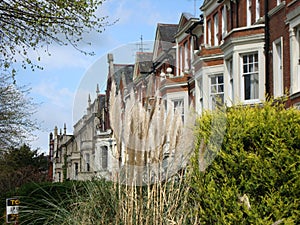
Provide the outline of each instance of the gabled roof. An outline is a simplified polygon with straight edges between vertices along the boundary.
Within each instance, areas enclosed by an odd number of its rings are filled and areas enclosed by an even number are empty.
[[[139,78],[144,77],[150,74],[153,68],[153,64],[152,60],[153,54],[152,52],[137,52],[136,54],[136,58],[135,63],[133,75],[133,80],[137,81]]]
[[[178,29],[178,24],[166,24],[158,23],[156,31],[155,39],[154,48],[153,58],[156,59],[159,55],[161,51],[167,51],[173,47],[175,42],[175,35]]]
[[[187,13],[182,13],[180,18],[178,30],[175,36],[176,38],[184,33],[187,33],[190,29],[194,29],[197,26],[201,24],[201,22],[200,18],[197,18],[192,15],[193,14]]]
[[[186,12],[184,12],[183,14],[182,12],[180,19],[178,28],[178,32],[183,26],[184,28],[184,26],[189,20],[193,18],[198,19],[196,18],[191,14]]]
[[[178,29],[178,24],[165,24],[159,23],[157,27],[157,32],[158,32],[160,36],[160,40],[166,42],[174,42],[175,40],[174,36]]]
[[[147,73],[151,72],[153,63],[152,62],[153,53],[151,52],[137,52],[136,55],[136,66],[138,65],[140,73]]]

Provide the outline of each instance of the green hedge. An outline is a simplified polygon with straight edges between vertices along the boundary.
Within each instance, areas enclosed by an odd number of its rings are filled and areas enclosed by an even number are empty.
[[[190,182],[192,189],[190,193],[190,202],[194,207],[193,216],[200,219],[201,224],[272,224],[276,222],[284,224],[300,224],[300,111],[293,109],[285,109],[282,104],[269,102],[254,107],[246,106],[239,106],[227,109],[224,113],[220,110],[213,113],[205,113],[199,120],[197,126],[197,150],[192,160]],[[223,127],[213,127],[214,123],[218,125],[219,118],[223,118]],[[224,133],[222,145],[218,146],[215,140],[221,137]],[[214,160],[210,159],[213,154],[217,154]],[[203,167],[203,162],[210,164]]]

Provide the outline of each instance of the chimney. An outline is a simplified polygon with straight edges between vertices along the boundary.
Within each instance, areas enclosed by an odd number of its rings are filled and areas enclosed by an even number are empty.
[[[55,126],[54,131],[54,138],[56,138],[58,134],[58,130],[57,126]]]
[[[64,135],[66,135],[66,123],[64,123]]]

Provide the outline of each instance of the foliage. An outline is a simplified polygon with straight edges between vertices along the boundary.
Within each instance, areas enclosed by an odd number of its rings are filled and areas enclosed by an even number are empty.
[[[36,185],[28,184],[18,189],[8,197],[20,195],[23,207],[20,213],[21,219],[21,224],[150,224],[283,224],[299,224],[300,212],[300,183],[299,179],[300,167],[299,153],[300,145],[300,112],[294,109],[285,109],[282,104],[268,102],[263,105],[251,106],[239,106],[230,108],[225,111],[207,112],[197,122],[197,132],[196,151],[187,170],[179,173],[165,181],[149,184],[144,186],[124,185],[103,180],[97,180],[82,182],[70,182]],[[219,146],[219,140],[222,136],[224,142]],[[216,128],[223,125],[221,129]]]
[[[5,197],[19,196],[21,203],[21,208],[19,214],[20,224],[24,224],[28,225],[33,224],[37,225],[56,224],[79,224],[111,224],[115,219],[117,205],[116,194],[113,193],[113,183],[102,180],[96,180],[92,181],[69,181],[61,183],[39,183],[41,184],[32,183],[26,184],[14,191],[7,194],[1,199],[5,202]]]
[[[20,87],[15,84],[10,76],[2,74],[0,74],[0,151],[4,150],[9,148],[25,141],[32,136],[32,131],[38,128],[36,122],[30,118],[34,112],[35,105],[32,99],[28,96],[29,90],[24,87]]]
[[[155,184],[146,186],[130,186],[118,184],[103,180],[81,181],[69,181],[61,183],[43,183],[37,184],[31,183],[25,185],[3,197],[3,202],[6,197],[19,196],[21,201],[20,219],[19,223],[28,225],[33,224],[37,225],[42,224],[66,224],[70,225],[93,224],[150,224],[187,224],[189,215],[181,213],[188,207],[186,195],[189,189],[184,183],[182,173],[178,177],[173,179],[168,182]]]
[[[78,45],[82,40],[84,34],[94,31],[101,32],[105,23],[106,17],[100,17],[96,15],[97,8],[102,4],[103,0],[80,0],[76,1],[70,0],[29,0],[25,1],[21,0],[2,0],[0,3],[0,21],[1,25],[0,36],[0,51],[1,59],[0,64],[2,68],[8,68],[11,64],[21,60],[24,68],[27,64],[33,68],[33,64],[28,54],[29,50],[35,50],[41,47],[46,47],[52,43],[56,43],[60,45],[65,45],[69,44],[78,49]]]
[[[26,183],[34,181],[35,182],[41,182],[47,180],[47,157],[42,154],[38,154],[37,150],[33,151],[27,145],[23,145],[19,148],[12,148],[7,152],[0,154],[0,193],[4,193],[10,190],[14,190],[14,189],[19,187]]]
[[[211,151],[203,146],[209,145],[211,132],[210,126],[215,113],[208,113],[199,119],[198,124],[196,153],[192,160],[190,182],[191,187],[190,198],[190,203],[194,208],[193,216],[200,218],[201,224],[271,224],[276,223],[293,224],[299,224],[300,212],[300,153],[300,112],[295,109],[285,109],[281,103],[268,102],[262,105],[252,106],[239,106],[228,109],[226,113],[227,124],[226,131],[221,149],[217,156],[210,166],[203,171],[200,164],[199,156],[201,151]]]

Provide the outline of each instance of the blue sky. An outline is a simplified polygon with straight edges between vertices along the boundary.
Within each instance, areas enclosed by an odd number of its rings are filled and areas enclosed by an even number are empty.
[[[53,45],[48,48],[52,56],[44,55],[42,49],[39,53],[41,57],[39,64],[43,66],[44,70],[37,70],[33,72],[29,70],[19,70],[16,78],[19,85],[28,85],[31,89],[31,95],[35,102],[39,103],[36,114],[32,117],[41,123],[40,130],[35,133],[38,138],[30,144],[34,148],[39,148],[43,152],[48,152],[48,141],[49,133],[53,131],[54,127],[63,128],[63,124],[67,123],[67,133],[72,133],[73,129],[73,125],[85,112],[85,108],[87,104],[88,93],[91,93],[92,101],[95,96],[96,84],[98,83],[103,92],[105,89],[107,72],[106,55],[111,52],[114,53],[115,63],[131,63],[134,59],[134,54],[142,34],[144,42],[149,44],[144,47],[152,51],[151,41],[154,40],[157,23],[178,23],[182,12],[188,12],[194,15],[195,11],[194,6],[196,3],[196,18],[201,14],[199,8],[202,4],[202,0],[145,0],[141,1],[133,0],[106,0],[100,8],[98,13],[104,16],[108,16],[108,21],[111,22],[118,20],[114,25],[105,27],[105,30],[99,34],[92,33],[84,36],[86,42],[92,42],[91,47],[82,42],[80,47],[89,51],[94,51],[96,56],[86,56],[71,47]]]

